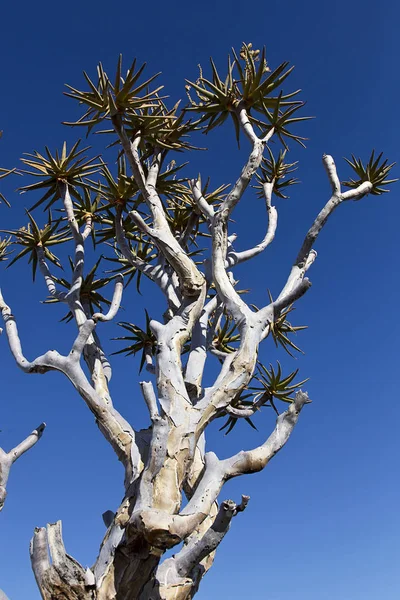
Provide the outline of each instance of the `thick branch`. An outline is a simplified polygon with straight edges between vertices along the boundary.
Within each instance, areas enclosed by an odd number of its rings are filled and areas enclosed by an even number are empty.
[[[232,478],[242,474],[255,472],[263,469],[268,463],[286,443],[296,424],[303,406],[310,402],[307,394],[300,391],[296,395],[294,401],[284,413],[277,418],[275,429],[264,444],[253,450],[240,452],[231,458],[220,460],[211,451],[205,455],[206,465],[203,474],[192,497],[180,514],[184,515],[191,515],[203,513],[207,514],[212,504],[217,498],[225,482]]]
[[[265,144],[254,135],[248,135],[252,128],[251,124],[247,122],[244,109],[240,109],[239,114],[243,129],[252,141],[253,147],[248,160],[239,178],[213,217],[211,229],[212,237],[212,269],[213,281],[221,300],[235,320],[241,333],[241,325],[244,321],[249,323],[251,319],[251,311],[236,291],[226,271],[225,267],[228,245],[228,223],[230,215],[242,196],[261,163]]]
[[[141,461],[139,451],[135,442],[135,433],[132,428],[114,408],[109,397],[99,393],[89,383],[80,365],[80,359],[96,324],[94,320],[88,319],[81,325],[78,335],[73,344],[70,353],[65,357],[53,349],[31,361],[27,360],[23,354],[15,319],[10,310],[0,294],[0,306],[5,322],[10,348],[18,366],[26,373],[45,373],[50,370],[55,370],[64,374],[72,383],[96,418],[96,422],[103,434],[112,446],[125,467],[126,473],[126,486],[137,476]]]
[[[202,537],[198,538],[194,538],[186,545],[174,556],[163,563],[157,571],[156,577],[160,581],[161,585],[168,585],[177,583],[182,579],[189,577],[195,567],[199,565],[202,560],[210,554],[215,551],[218,546],[229,530],[232,518],[245,509],[249,500],[249,496],[242,496],[242,502],[238,505],[231,500],[226,500],[222,502],[218,512],[212,524]]]
[[[194,327],[191,343],[191,346],[185,372],[185,382],[189,392],[193,389],[195,398],[199,396],[201,388],[203,374],[207,357],[208,343],[208,338],[207,334],[208,328],[208,323],[211,315],[217,307],[218,301],[218,296],[214,296],[204,307],[201,314]]]
[[[222,461],[224,466],[226,480],[243,474],[253,473],[264,469],[268,463],[287,442],[298,420],[301,411],[305,404],[311,403],[306,393],[300,391],[296,393],[294,401],[285,412],[278,416],[274,431],[269,437],[264,444],[250,451],[242,451],[230,458]]]
[[[172,233],[167,220],[162,202],[156,190],[156,183],[161,161],[161,153],[155,154],[149,172],[148,180],[146,182],[140,159],[137,140],[132,142],[128,140],[120,115],[115,115],[112,119],[113,126],[119,138],[132,170],[136,182],[143,197],[151,212],[153,220],[153,237],[158,247],[177,274],[179,278],[182,295],[189,297],[197,297],[200,293],[203,286],[204,278],[192,260],[182,248]]]
[[[52,524],[48,524],[46,528],[36,528],[31,542],[30,549],[31,562],[35,577],[43,599],[48,600],[53,600],[55,590],[57,590],[57,597],[64,598],[79,598],[79,600],[93,600],[92,592],[94,577],[90,570],[84,568],[74,559],[66,553],[62,536],[61,521]],[[49,560],[48,549],[51,557],[51,565]]]
[[[133,220],[143,232],[151,238],[162,254],[177,274],[180,282],[180,290],[183,296],[188,297],[198,297],[204,282],[204,277],[197,268],[192,260],[181,247],[179,243],[173,235],[169,227],[168,223],[159,227],[149,227],[137,211],[133,211],[129,214]]]

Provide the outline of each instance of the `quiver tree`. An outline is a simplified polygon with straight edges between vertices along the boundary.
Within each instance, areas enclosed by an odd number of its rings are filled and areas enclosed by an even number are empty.
[[[185,600],[194,597],[232,520],[247,505],[249,497],[225,501],[223,487],[232,478],[262,470],[288,440],[304,406],[310,402],[294,372],[284,374],[280,365],[267,367],[258,360],[259,346],[268,336],[290,353],[298,350],[291,335],[303,327],[293,327],[288,319],[294,305],[312,286],[306,275],[316,258],[314,246],[331,213],[343,203],[386,192],[392,165],[373,152],[366,164],[354,157],[347,161],[354,174],[342,187],[333,158],[324,154],[323,163],[332,193],[307,233],[279,294],[260,307],[248,304],[235,279],[235,267],[263,253],[274,239],[279,213],[272,200],[287,197],[288,188],[298,182],[293,175],[297,163],[287,161],[289,144],[304,144],[295,127],[305,119],[298,93],[281,91],[292,69],[285,62],[272,72],[265,61],[265,52],[254,51],[250,43],[229,58],[227,74],[222,79],[211,60],[211,80],[201,72],[196,82],[187,82],[188,105],[169,107],[154,76],[146,80],[135,62],[124,76],[121,59],[112,78],[99,65],[95,82],[85,72],[86,88],[84,92],[69,86],[67,94],[85,108],[78,121],[65,124],[107,134],[116,163],[99,156],[90,159],[77,143],[69,150],[37,152],[24,156],[22,174],[36,178],[20,190],[39,194],[27,214],[28,226],[7,233],[19,248],[11,263],[28,258],[35,276],[39,271],[48,289],[48,302],[66,304],[65,320],[77,322],[77,334],[66,356],[53,349],[31,360],[24,356],[15,317],[3,297],[0,301],[10,348],[18,366],[27,374],[59,371],[66,376],[95,417],[96,424],[124,467],[124,493],[119,507],[102,515],[107,529],[95,562],[88,568],[67,555],[59,522],[35,529],[30,548],[33,571],[43,599]],[[122,322],[121,353],[137,355],[146,377],[139,385],[149,413],[150,427],[138,431],[117,411],[110,393],[111,365],[101,345],[102,324],[117,317],[126,284],[133,280],[138,290],[144,277],[157,286],[165,297],[165,310],[156,320],[147,314],[145,329],[129,321]],[[235,184],[212,189],[199,178],[193,178],[192,167],[175,163],[180,153],[194,151],[199,134],[209,132],[232,120],[237,141],[246,137],[251,151]],[[215,419],[222,419],[222,428],[230,432],[241,418],[253,426],[258,411],[267,405],[277,413],[276,424],[263,444],[222,460],[206,449],[207,428]],[[264,202],[268,218],[265,237],[248,249],[238,250],[240,241],[229,231],[232,214],[251,182]],[[59,276],[60,261],[53,246],[72,246],[71,275]],[[202,383],[209,355],[217,357],[220,367],[215,382],[206,387]],[[90,238],[101,256],[94,265],[86,263],[85,250]],[[31,213],[44,207],[48,221],[41,227]],[[102,255],[113,265],[103,277],[97,275]],[[136,319],[134,307],[126,307]],[[179,545],[174,554],[163,555]]]

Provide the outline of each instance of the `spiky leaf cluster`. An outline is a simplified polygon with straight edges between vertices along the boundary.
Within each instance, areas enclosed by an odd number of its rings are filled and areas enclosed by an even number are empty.
[[[253,378],[257,383],[257,385],[249,386],[246,391],[233,401],[231,406],[238,409],[244,409],[253,408],[254,412],[263,407],[271,407],[279,416],[279,412],[275,404],[275,399],[289,403],[293,402],[293,395],[307,380],[307,379],[297,383],[292,383],[298,373],[298,369],[283,378],[281,364],[278,361],[276,371],[271,364],[269,370],[259,360],[257,366],[257,371]],[[225,435],[231,432],[241,418],[237,416],[229,415],[226,421],[220,429],[220,431],[227,429]],[[253,429],[257,429],[250,417],[245,417],[244,419]]]
[[[133,177],[127,174],[125,157],[121,156],[118,160],[117,171],[115,178],[104,162],[99,172],[103,179],[97,182],[90,181],[89,184],[90,189],[98,194],[102,199],[104,203],[102,207],[105,210],[115,208],[119,208],[123,211],[137,209],[143,201],[136,182]],[[175,161],[171,161],[159,175],[157,179],[157,193],[161,196],[173,200],[178,196],[187,192],[186,179],[177,177],[178,172],[185,167],[187,163],[180,165],[176,165]],[[146,177],[148,173],[148,165],[146,160],[143,164],[143,170]]]
[[[388,159],[382,160],[383,155],[382,151],[375,159],[375,151],[373,150],[369,159],[366,165],[364,165],[361,159],[357,159],[353,154],[351,160],[344,158],[358,177],[352,178],[342,184],[351,188],[356,188],[363,183],[368,181],[372,184],[372,188],[369,193],[373,195],[379,195],[391,191],[381,186],[387,186],[399,180],[397,179],[389,179],[388,176],[395,163],[388,164]]]
[[[287,177],[297,169],[297,162],[291,163],[285,163],[285,161],[287,150],[280,150],[277,158],[276,159],[268,145],[267,148],[269,157],[264,157],[260,168],[260,172],[256,174],[258,185],[254,186],[259,190],[258,196],[264,198],[263,184],[268,183],[273,183],[273,193],[278,197],[286,200],[289,196],[284,194],[288,187],[299,183],[298,179],[294,177]]]
[[[80,300],[88,314],[91,315],[98,311],[102,311],[104,307],[110,306],[111,302],[102,295],[99,291],[112,281],[113,277],[96,277],[98,269],[103,258],[101,255],[89,272],[83,278],[80,290]],[[64,278],[57,277],[53,276],[54,281],[67,290],[71,290],[71,282]],[[67,322],[73,320],[73,315],[70,310],[61,320]],[[55,297],[50,297],[44,303],[56,303],[60,300]],[[69,263],[72,273],[74,270],[74,266],[73,261],[69,257]]]
[[[187,248],[190,242],[196,245],[196,240],[198,236],[203,237],[209,237],[208,229],[204,231],[201,226],[205,223],[203,215],[198,209],[191,191],[187,186],[183,186],[180,194],[168,198],[166,208],[168,221],[172,230],[177,236],[181,243]],[[225,197],[225,192],[229,186],[227,185],[221,185],[213,191],[209,192],[209,188],[210,180],[208,179],[202,190],[203,197],[208,204],[213,205],[218,205]]]
[[[146,354],[149,350],[152,355],[155,355],[156,345],[156,339],[150,327],[150,319],[146,310],[145,312],[146,324],[144,329],[142,329],[138,326],[128,322],[121,322],[117,324],[128,331],[131,335],[114,338],[112,339],[120,341],[129,342],[129,344],[120,350],[113,353],[115,355],[117,354],[136,355],[136,353],[141,352],[141,358],[139,372],[141,372],[146,359]]]
[[[200,123],[204,124],[206,133],[225,122],[231,116],[235,128],[237,141],[239,142],[240,130],[239,109],[244,108],[252,122],[260,128],[265,134],[273,127],[281,141],[286,145],[284,138],[289,138],[302,144],[302,138],[292,133],[289,129],[293,124],[307,119],[309,117],[294,117],[295,113],[305,104],[301,101],[293,100],[300,90],[287,94],[278,90],[294,68],[288,68],[289,63],[285,62],[272,72],[267,65],[265,57],[265,48],[260,52],[253,49],[251,44],[244,44],[238,56],[233,49],[233,59],[228,56],[228,65],[226,77],[220,76],[214,63],[211,58],[212,79],[205,79],[201,67],[199,77],[196,82],[187,81],[187,89],[190,105],[187,110],[201,114]],[[193,99],[191,95],[192,88],[197,96],[197,100]]]
[[[0,167],[0,180],[10,175],[11,174],[16,172],[16,169],[5,169]],[[0,191],[0,201],[4,202],[9,208],[11,206],[3,194]]]
[[[190,134],[198,129],[198,121],[185,120],[185,112],[180,109],[180,101],[175,104],[172,109],[168,109],[164,101],[157,97],[157,104],[142,110],[129,111],[125,115],[124,123],[128,136],[132,139],[140,135],[140,147],[144,156],[151,155],[155,147],[165,151],[172,150],[181,152],[185,150],[193,150],[198,148],[190,143],[189,138]]]
[[[139,293],[142,279],[142,274],[141,270],[131,264],[126,258],[122,256],[117,247],[114,247],[116,258],[107,257],[107,260],[114,263],[117,263],[117,267],[113,270],[108,271],[112,274],[122,273],[124,276],[125,287],[136,277],[136,288]],[[144,241],[140,235],[129,239],[129,244],[133,257],[145,263],[149,264],[157,257],[158,251],[151,242],[145,240]],[[129,234],[126,234],[127,239]]]
[[[287,317],[296,308],[291,304],[280,312],[279,316],[276,317],[274,321],[269,324],[269,331],[268,335],[271,334],[276,347],[281,346],[290,356],[294,357],[289,348],[299,352],[303,353],[301,349],[289,338],[289,335],[294,334],[302,330],[307,329],[307,326],[293,326],[289,321]],[[271,304],[273,301],[272,295],[268,291]],[[253,309],[257,311],[259,309],[254,305],[252,305]]]
[[[9,238],[0,238],[0,262],[8,260],[8,256],[9,257],[11,253],[10,248],[12,241],[12,237],[7,237]]]
[[[96,226],[102,222],[103,214],[103,208],[100,196],[98,193],[93,199],[89,187],[84,187],[81,192],[75,194],[75,200],[73,201],[74,215],[79,227],[84,226],[90,218],[91,224],[91,235],[94,246],[96,242]]]
[[[97,172],[101,164],[94,161],[97,159],[87,159],[84,155],[88,148],[78,150],[80,141],[77,141],[68,153],[67,149],[67,145],[65,141],[60,155],[57,149],[53,156],[49,149],[45,148],[46,157],[36,151],[32,154],[26,154],[27,158],[21,159],[24,164],[30,167],[34,171],[24,170],[21,172],[25,173],[41,180],[36,183],[20,187],[22,193],[46,189],[45,194],[32,206],[31,211],[48,200],[45,210],[49,208],[56,200],[60,198],[60,183],[67,183],[71,194],[76,197],[78,196],[76,188],[86,186],[85,179]]]
[[[293,402],[293,395],[308,379],[303,380],[297,383],[293,382],[298,373],[298,369],[283,377],[281,365],[278,361],[276,371],[271,363],[269,369],[263,365],[259,360],[257,366],[257,374],[253,377],[259,384],[248,388],[256,392],[256,398],[264,394],[267,403],[268,401],[277,413],[273,400],[275,399],[289,403]]]
[[[99,170],[103,180],[97,182],[89,181],[89,188],[93,191],[104,201],[103,209],[119,206],[125,211],[129,208],[128,203],[132,202],[138,191],[138,187],[133,177],[127,174],[125,157],[122,156],[118,159],[116,179],[104,162]]]
[[[136,68],[136,58],[124,77],[122,71],[122,57],[120,55],[117,66],[115,76],[110,79],[100,62],[97,68],[97,79],[94,83],[84,71],[84,76],[89,87],[89,91],[84,91],[68,86],[69,91],[66,95],[78,101],[80,105],[86,106],[87,110],[78,121],[65,123],[72,126],[84,126],[88,128],[88,134],[94,126],[104,121],[113,120],[113,128],[97,132],[106,134],[114,133],[116,127],[124,126],[127,136],[132,139],[136,136],[140,136],[140,148],[144,154],[152,155],[154,147],[166,150],[188,150],[194,148],[188,140],[188,134],[197,128],[197,124],[185,119],[184,113],[179,110],[179,101],[169,110],[159,93],[164,86],[149,89],[159,74],[152,76],[146,80],[140,81],[146,64]]]
[[[52,246],[61,244],[72,239],[64,231],[56,232],[59,226],[60,220],[53,221],[50,211],[49,211],[47,224],[41,229],[33,218],[31,214],[27,211],[29,222],[26,227],[15,230],[1,230],[12,236],[13,240],[12,244],[22,246],[22,250],[13,259],[8,266],[12,265],[23,257],[28,255],[29,259],[28,261],[32,266],[32,271],[33,281],[35,278],[38,262],[38,249],[42,248],[45,258],[57,267],[61,268],[61,264],[58,258],[50,249]]]
[[[136,58],[124,77],[122,73],[122,55],[120,55],[117,65],[114,81],[112,82],[104,70],[102,63],[97,64],[97,80],[95,84],[86,72],[82,72],[89,87],[89,91],[80,91],[67,84],[69,91],[64,94],[74,99],[86,107],[86,113],[76,122],[65,124],[85,126],[90,129],[95,125],[106,119],[126,111],[142,110],[156,105],[155,100],[162,86],[150,92],[148,90],[151,83],[157,78],[159,73],[146,80],[138,83],[145,68],[145,64],[136,69]]]
[[[224,353],[231,353],[237,350],[237,348],[234,344],[240,340],[240,335],[238,331],[235,323],[231,317],[228,314],[224,313],[223,320],[223,324],[219,323],[216,328],[214,338],[212,342],[212,346],[217,350]]]

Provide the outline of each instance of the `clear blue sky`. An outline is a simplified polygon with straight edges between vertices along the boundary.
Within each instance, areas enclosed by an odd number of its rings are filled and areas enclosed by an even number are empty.
[[[318,241],[318,259],[309,274],[314,286],[298,304],[294,322],[310,325],[297,339],[306,354],[293,363],[267,343],[261,354],[265,363],[280,358],[287,368],[300,367],[302,376],[312,378],[306,386],[314,403],[305,409],[291,441],[262,474],[236,480],[225,489],[222,497],[251,495],[248,510],[237,518],[219,550],[215,565],[202,584],[198,599],[333,600],[397,600],[400,593],[398,562],[400,531],[399,511],[398,370],[399,239],[398,234],[400,185],[389,195],[346,205],[335,214]],[[163,71],[163,81],[173,99],[184,95],[184,77],[195,78],[199,61],[205,66],[211,54],[223,65],[229,48],[251,40],[256,48],[266,44],[271,67],[287,59],[296,65],[291,85],[302,88],[308,113],[317,117],[301,129],[310,138],[307,150],[293,151],[293,158],[300,161],[301,186],[294,187],[290,200],[277,202],[281,224],[274,246],[255,265],[238,272],[244,287],[253,287],[253,302],[261,303],[270,287],[275,293],[283,282],[305,231],[330,192],[320,160],[324,151],[336,157],[342,180],[349,174],[341,157],[353,153],[366,157],[373,147],[386,153],[392,161],[398,159],[399,113],[394,104],[399,92],[398,3],[367,0],[324,2],[271,1],[250,4],[204,1],[200,3],[154,1],[150,3],[69,2],[64,4],[23,1],[2,6],[0,127],[5,133],[0,145],[0,165],[12,167],[23,153],[71,140],[81,132],[66,130],[59,122],[75,117],[76,106],[62,95],[64,83],[80,86],[82,69],[93,72],[98,59],[111,69],[121,51],[128,62],[135,56],[148,62],[150,72]],[[0,585],[13,600],[39,599],[29,563],[28,545],[34,527],[62,518],[67,551],[85,565],[93,564],[104,529],[100,515],[107,509],[115,509],[122,494],[122,470],[95,426],[89,412],[61,375],[27,376],[16,370],[4,337],[0,339],[2,396],[0,407],[0,445],[8,450],[44,419],[49,425],[39,445],[14,466],[10,479],[8,500],[0,519]],[[40,277],[33,287],[26,265],[21,263],[1,275],[3,293],[17,315],[28,358],[53,347],[66,352],[75,332],[73,326],[58,323],[63,309],[38,303],[47,296]],[[246,144],[239,153],[229,126],[209,138],[210,155],[191,154],[191,174],[211,175],[215,184],[234,181],[246,156]],[[115,356],[112,392],[116,406],[134,424],[147,424],[137,384],[137,362]],[[258,444],[273,426],[273,417],[267,410],[257,433],[241,423],[227,439],[213,428],[208,445],[223,457]],[[265,230],[263,220],[251,221],[259,206],[250,192],[235,217],[242,248]],[[16,180],[2,183],[16,211],[1,207],[1,227],[19,226],[24,222],[23,211],[34,199],[12,193]],[[127,292],[122,319],[142,323],[144,301]],[[105,324],[102,334],[106,348],[115,349],[116,327]],[[146,301],[152,317],[160,316],[158,299]]]

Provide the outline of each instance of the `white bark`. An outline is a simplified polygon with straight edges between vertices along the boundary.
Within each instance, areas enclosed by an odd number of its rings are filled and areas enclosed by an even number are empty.
[[[305,293],[312,284],[305,276],[317,256],[313,246],[332,212],[345,200],[356,200],[372,188],[369,182],[342,194],[333,158],[325,155],[323,161],[332,189],[332,195],[309,229],[283,289],[276,299],[255,313],[236,290],[231,268],[260,254],[272,243],[277,229],[277,211],[271,200],[275,181],[263,185],[269,224],[263,240],[241,253],[232,249],[237,236],[229,235],[229,220],[261,163],[265,146],[274,134],[273,128],[263,139],[258,138],[244,108],[239,105],[236,115],[251,145],[250,155],[236,183],[218,208],[213,208],[203,197],[199,180],[191,180],[190,185],[197,208],[203,215],[211,235],[211,259],[204,263],[205,276],[186,251],[194,220],[190,220],[179,241],[171,231],[157,187],[162,155],[157,148],[150,159],[146,178],[140,151],[140,132],[128,140],[121,115],[113,114],[112,122],[148,211],[149,222],[137,211],[129,214],[139,229],[150,238],[158,250],[158,256],[149,264],[137,257],[130,247],[123,230],[122,211],[118,210],[115,219],[116,239],[121,253],[129,263],[158,285],[167,298],[168,310],[163,323],[153,320],[150,325],[158,343],[155,357],[145,351],[147,372],[155,375],[155,387],[151,381],[141,382],[141,391],[149,412],[150,429],[137,432],[114,408],[108,387],[112,370],[102,348],[96,327],[115,318],[120,307],[123,290],[123,276],[117,276],[111,305],[107,313],[89,314],[89,307],[81,298],[85,256],[85,241],[93,229],[92,219],[88,217],[81,232],[76,221],[68,184],[61,183],[60,190],[74,244],[74,266],[71,287],[66,293],[58,291],[41,247],[37,251],[39,266],[50,295],[68,304],[79,330],[67,356],[51,350],[31,361],[24,356],[15,318],[0,293],[0,305],[11,351],[18,366],[26,373],[45,373],[50,370],[58,371],[68,378],[95,417],[95,421],[125,467],[124,495],[119,507],[102,515],[107,529],[94,567],[82,566],[67,554],[63,543],[60,522],[36,529],[31,544],[32,567],[43,599],[104,600],[190,600],[196,592],[203,576],[212,564],[215,551],[229,529],[232,518],[246,506],[249,497],[244,496],[240,505],[224,500],[218,509],[218,499],[225,483],[232,478],[262,470],[287,442],[308,399],[307,393],[298,392],[286,411],[279,415],[273,431],[262,445],[221,460],[212,452],[205,452],[205,437],[208,425],[216,418],[228,414],[239,418],[251,416],[267,399],[262,397],[250,407],[235,403],[253,378],[260,344],[281,312]],[[214,349],[211,343],[223,310],[236,322],[240,338],[237,349],[228,355]],[[4,501],[6,485],[12,463],[37,442],[43,430],[44,424],[10,453],[0,450],[0,509]],[[203,377],[208,353],[217,353],[223,363],[213,385],[203,389]],[[184,541],[183,549],[162,563],[162,553]],[[186,365],[182,356],[184,345],[191,343]],[[91,375],[87,378],[81,364],[83,358]],[[189,500],[182,509],[182,492]]]
[[[26,438],[11,450],[7,452],[0,448],[0,512],[3,508],[7,493],[6,489],[12,465],[26,452],[36,444],[43,434],[46,424],[43,423],[38,427]]]

